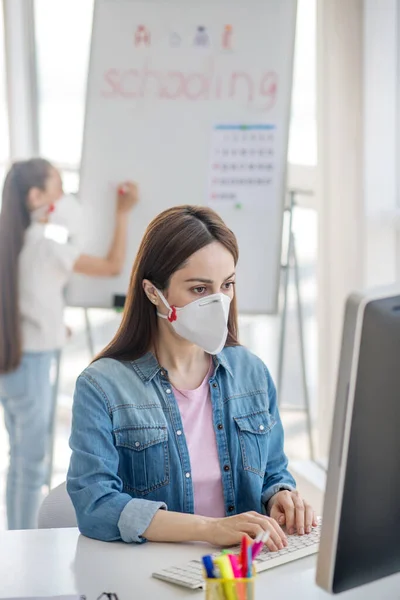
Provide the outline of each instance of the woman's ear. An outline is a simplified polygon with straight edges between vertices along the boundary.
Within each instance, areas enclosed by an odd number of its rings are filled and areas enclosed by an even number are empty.
[[[158,306],[160,300],[159,295],[158,295],[154,285],[148,280],[144,279],[142,283],[143,289],[147,297],[154,305]]]

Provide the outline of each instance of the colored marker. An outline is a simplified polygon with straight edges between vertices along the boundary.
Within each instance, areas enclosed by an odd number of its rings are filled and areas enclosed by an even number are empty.
[[[225,555],[222,555],[215,558],[214,557],[214,562],[217,567],[219,568],[222,580],[223,579],[232,579],[235,577],[234,576],[229,556]]]
[[[215,578],[214,566],[212,558],[210,555],[207,555],[202,557],[202,561],[207,575],[207,578],[211,579]]]
[[[236,555],[229,554],[228,557],[230,561],[234,577],[234,578],[239,579],[242,577],[242,573],[239,562],[238,556]]]
[[[261,538],[260,540],[258,535],[252,547],[252,560],[254,561],[257,557],[270,536],[270,532],[268,531],[261,534]]]
[[[234,576],[229,556],[225,555],[215,557],[214,562],[220,571],[221,578],[224,580],[233,580]],[[236,600],[236,596],[233,586],[228,582],[222,583],[224,591],[226,600]]]
[[[247,537],[243,535],[241,546],[241,554],[240,552],[241,557],[242,575],[245,579],[247,577],[248,567],[248,553],[249,541]]]
[[[251,578],[252,574],[252,549],[251,544],[248,544],[247,551],[248,555],[247,562],[247,573],[246,577],[249,578]]]
[[[235,579],[242,579],[242,573],[239,562],[239,559],[237,555],[229,555],[230,560]],[[237,595],[239,600],[246,600],[247,596],[246,591],[246,586],[243,582],[239,581],[235,586]]]

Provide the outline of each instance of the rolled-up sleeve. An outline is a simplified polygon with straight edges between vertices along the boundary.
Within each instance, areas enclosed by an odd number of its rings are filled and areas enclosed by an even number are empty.
[[[150,524],[158,509],[168,509],[164,503],[140,499],[133,499],[130,495],[123,492],[123,485],[118,473],[119,455],[114,443],[111,413],[108,400],[102,388],[89,376],[84,374],[78,379],[74,396],[72,430],[70,441],[72,454],[67,479],[67,489],[75,509],[78,525],[81,533],[89,537],[106,541],[122,540],[126,542],[141,543],[145,541],[143,534]]]
[[[296,487],[296,482],[288,470],[288,460],[284,452],[284,433],[277,405],[276,389],[272,379],[267,369],[265,368],[268,386],[269,406],[269,411],[275,422],[271,432],[269,451],[263,485],[262,496],[262,502],[265,507],[271,497],[277,493],[280,489],[294,490]]]

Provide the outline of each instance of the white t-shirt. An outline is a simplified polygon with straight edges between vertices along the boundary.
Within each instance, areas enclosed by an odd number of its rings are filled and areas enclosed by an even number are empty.
[[[64,301],[64,288],[72,272],[74,264],[80,254],[80,249],[70,243],[62,244],[46,237],[46,225],[38,223],[32,223],[26,231],[23,247],[19,259],[19,306],[22,325],[23,351],[38,352],[62,348],[66,340],[66,332],[63,319]]]

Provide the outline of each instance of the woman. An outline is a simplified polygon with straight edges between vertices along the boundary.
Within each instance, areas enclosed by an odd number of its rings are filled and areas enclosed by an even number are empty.
[[[63,290],[72,272],[89,275],[112,276],[120,272],[125,256],[128,213],[137,200],[137,190],[133,184],[127,183],[118,197],[114,237],[108,255],[104,258],[83,255],[71,244],[61,244],[46,238],[46,227],[51,211],[56,210],[56,202],[63,194],[60,174],[50,163],[42,159],[33,159],[14,164],[7,175],[4,186],[0,220],[0,400],[3,404],[5,420],[10,442],[10,461],[7,483],[7,516],[9,529],[35,528],[42,486],[45,482],[46,470],[46,456],[48,449],[52,391],[50,371],[56,352],[64,344],[66,331],[63,321]]]
[[[277,408],[275,389],[267,368],[260,360],[239,344],[237,337],[237,313],[234,289],[238,247],[234,235],[214,211],[204,207],[182,206],[163,211],[149,226],[142,241],[133,269],[125,314],[115,338],[98,358],[78,379],[74,401],[71,443],[72,455],[66,486],[75,507],[80,531],[89,537],[129,542],[156,541],[202,541],[223,545],[238,543],[244,533],[254,538],[262,529],[272,532],[267,544],[271,550],[280,549],[288,543],[279,524],[286,524],[289,532],[308,533],[316,522],[313,510],[296,491],[283,449],[283,431]]]

